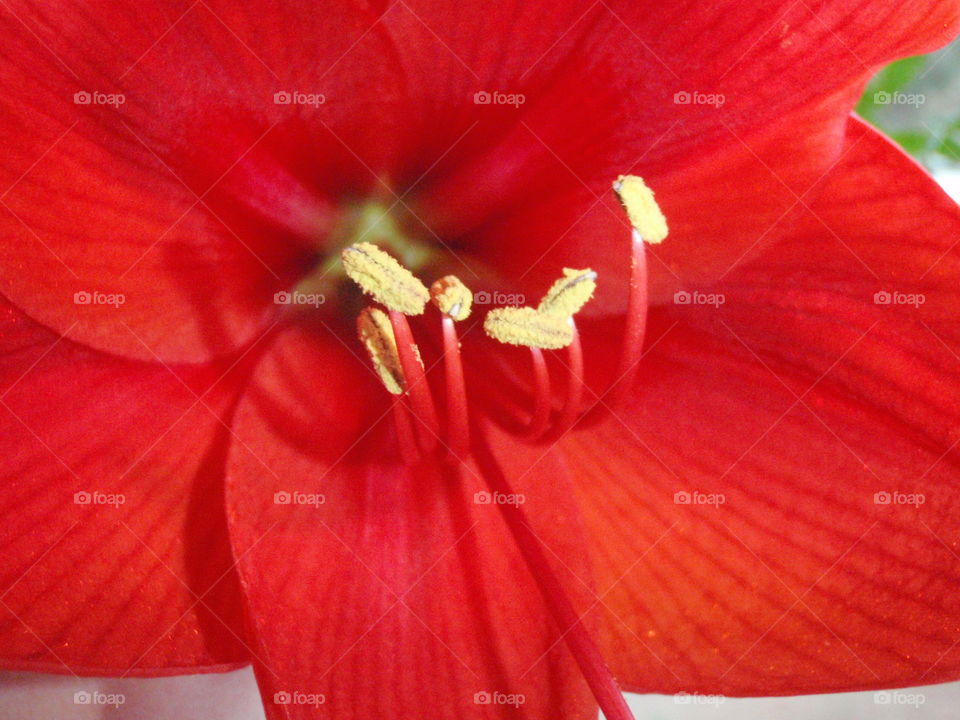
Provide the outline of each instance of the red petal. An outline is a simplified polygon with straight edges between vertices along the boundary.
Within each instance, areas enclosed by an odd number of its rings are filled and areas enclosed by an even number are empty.
[[[347,197],[389,195],[388,180],[429,200],[408,199],[428,225],[414,231],[428,238],[438,231],[447,243],[480,245],[515,275],[562,238],[561,248],[542,267],[557,265],[570,253],[604,271],[624,264],[596,250],[595,237],[612,237],[624,220],[612,206],[588,213],[597,193],[607,197],[610,178],[636,165],[669,198],[674,183],[702,176],[694,165],[715,150],[738,158],[710,158],[703,186],[716,187],[715,169],[755,161],[728,135],[731,131],[757,145],[754,129],[772,127],[828,147],[797,169],[771,159],[782,177],[802,183],[825,168],[837,126],[794,117],[803,108],[837,117],[852,104],[859,83],[878,62],[943,43],[956,23],[956,3],[876,3],[853,9],[835,0],[744,9],[739,3],[659,9],[584,2],[543,9],[406,3],[392,6],[380,20],[350,3],[325,3],[306,14],[298,3],[273,3],[269,11],[213,1],[201,3],[143,2],[134,14],[118,6],[11,3],[2,18],[9,60],[0,76],[9,119],[2,130],[12,146],[4,171],[4,230],[16,240],[0,248],[0,288],[31,315],[62,332],[79,318],[74,336],[98,348],[148,358],[122,327],[128,323],[166,360],[201,360],[237,347],[258,332],[272,309],[272,293],[316,265],[312,251],[334,226],[333,204]],[[753,228],[736,206],[728,210],[742,238],[715,244],[716,212],[689,213],[667,204],[672,217],[708,216],[708,223],[678,227],[662,258],[674,271],[741,251]],[[530,96],[522,114],[472,104],[479,90],[522,91]],[[677,90],[725,93],[724,113],[672,103]],[[761,171],[747,198],[767,197],[768,222],[787,200]],[[275,105],[277,90],[322,94],[331,100],[318,108]],[[124,94],[121,107],[72,104],[77,91]],[[123,294],[124,305],[74,305],[75,292]],[[653,270],[658,283],[668,288],[680,282],[664,269]],[[477,35],[476,28],[493,24],[512,31]],[[705,252],[693,254],[684,239],[695,238]],[[712,207],[714,195],[697,199]]]
[[[725,294],[725,305],[676,305],[657,314],[653,339],[633,406],[600,427],[565,441],[583,497],[607,600],[605,617],[610,658],[629,686],[643,690],[720,692],[731,695],[812,693],[940,682],[960,678],[958,580],[960,576],[957,429],[960,425],[958,306],[960,211],[912,161],[863,124],[852,123],[843,162],[823,181],[820,198],[799,214],[800,232],[731,274],[725,283],[701,291]],[[923,306],[875,304],[875,292],[925,293]],[[724,504],[682,503],[695,493],[724,495]],[[617,454],[597,454],[597,446],[617,447]]]
[[[641,173],[654,188],[670,222],[671,234],[651,263],[654,299],[664,299],[684,285],[716,278],[790,208],[839,156],[846,117],[873,71],[889,59],[927,51],[946,42],[958,29],[960,6],[953,2],[814,3],[777,2],[758,5],[732,1],[703,4],[596,3],[563,8],[566,34],[555,33],[553,17],[542,27],[534,9],[510,18],[508,34],[490,34],[488,43],[474,37],[474,27],[498,23],[485,3],[440,12],[427,2],[411,5],[452,52],[435,51],[415,72],[424,93],[466,94],[477,89],[527,93],[521,108],[484,106],[457,124],[442,116],[429,127],[447,125],[428,134],[443,151],[471,128],[419,187],[423,218],[454,247],[473,249],[532,298],[542,293],[560,267],[593,267],[618,288],[625,277],[629,227],[609,188],[618,174]],[[602,288],[587,313],[622,310],[624,298]],[[677,92],[723,95],[723,105],[674,103]],[[499,63],[488,57],[503,49]],[[558,41],[550,48],[543,34]]]
[[[364,164],[383,165],[379,157],[394,145],[399,114],[390,110],[392,51],[377,32],[367,33],[374,20],[350,1],[325,3],[306,12],[301,4],[283,3],[269,11],[237,3],[150,1],[131,8],[105,3],[10,3],[0,20],[5,59],[0,74],[4,119],[0,134],[7,151],[0,166],[0,227],[7,239],[0,247],[0,290],[33,317],[61,332],[74,325],[73,337],[92,346],[145,360],[153,357],[123,326],[129,325],[166,361],[201,361],[237,348],[266,326],[275,310],[273,294],[315,266],[314,252],[332,228],[330,194],[367,193],[380,187]],[[330,101],[317,106],[274,103],[275,92],[322,94]],[[124,303],[75,305],[76,292],[122,294]],[[123,94],[123,104],[74,103],[77,93]]]
[[[200,669],[222,670],[246,661],[236,590],[222,513],[222,465],[228,433],[221,422],[238,387],[230,378],[216,383],[227,367],[166,367],[119,359],[83,347],[41,328],[5,303],[2,310],[2,357],[0,454],[5,458],[0,516],[0,667],[36,671],[127,676],[169,674]]]
[[[595,717],[596,707],[494,505],[476,504],[473,495],[486,485],[469,472],[460,482],[431,465],[401,467],[387,427],[392,421],[381,400],[377,414],[361,422],[362,403],[345,399],[341,388],[367,388],[368,371],[335,340],[294,333],[282,340],[258,371],[252,389],[237,411],[236,431],[242,439],[231,452],[227,501],[231,536],[249,612],[258,678],[269,717],[309,717],[321,695],[329,717],[514,717],[517,709],[509,704],[486,705],[475,701],[476,693],[523,694],[522,712],[533,717]],[[584,550],[570,493],[554,453],[544,457],[542,449],[521,448],[505,438],[500,447],[543,541],[564,563],[557,572],[577,586],[572,571],[585,578]],[[353,453],[349,450],[359,427],[371,428]]]

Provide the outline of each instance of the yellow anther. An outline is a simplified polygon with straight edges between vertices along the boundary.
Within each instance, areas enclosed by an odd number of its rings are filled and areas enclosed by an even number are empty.
[[[434,282],[430,289],[431,300],[444,313],[456,321],[462,321],[469,317],[473,301],[472,293],[456,276],[448,275]]]
[[[393,394],[401,394],[403,390],[403,375],[392,325],[386,313],[375,307],[366,307],[357,318],[357,327],[359,338],[367,350],[375,370],[389,392]]]
[[[391,256],[373,244],[367,243],[357,243],[344,249],[341,254],[343,265],[348,276],[376,300],[388,308],[409,315],[418,315],[422,313],[430,295],[428,290],[414,275]]]
[[[573,331],[568,318],[562,315],[541,312],[531,307],[505,307],[492,310],[487,314],[484,323],[484,329],[489,336],[503,343],[547,349],[559,349],[567,346],[573,341]]]
[[[626,211],[631,224],[646,243],[657,244],[667,237],[668,231],[666,220],[655,200],[653,192],[640,177],[632,175],[619,176],[613,184],[613,188]]]
[[[538,307],[539,312],[555,314],[565,316],[572,316],[577,312],[591,299],[596,288],[597,273],[589,269],[580,270],[564,268],[563,272],[564,276],[555,282],[541,301]]]

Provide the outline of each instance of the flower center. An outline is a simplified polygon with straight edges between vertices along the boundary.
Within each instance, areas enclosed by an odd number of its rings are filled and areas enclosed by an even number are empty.
[[[412,271],[429,266],[436,251],[410,241],[381,206],[357,206],[333,241],[344,245],[339,257],[342,272],[377,303],[359,312],[357,329],[361,341],[384,387],[394,396],[393,405],[400,452],[407,463],[435,453],[454,463],[463,462],[471,455],[469,408],[456,324],[470,316],[474,295],[457,276],[441,277],[428,289]],[[543,442],[557,438],[575,425],[583,413],[584,361],[575,315],[593,296],[599,278],[593,270],[564,268],[562,276],[550,287],[537,307],[501,307],[488,311],[482,327],[494,341],[529,348],[534,382],[533,405],[522,432],[528,440]],[[633,227],[631,242],[632,271],[619,374],[611,387],[622,393],[630,387],[642,348],[647,313],[647,280],[645,242],[661,242],[667,235],[667,225],[651,191],[638,176],[620,176],[612,185]],[[442,428],[418,346],[406,317],[423,315],[429,303],[439,313],[442,333],[445,388],[444,424]],[[544,351],[566,350],[567,391],[559,410],[555,410]],[[321,270],[323,279],[333,270],[332,266]],[[301,286],[311,290],[309,277]]]
[[[437,264],[442,254],[435,245],[417,239],[403,230],[404,218],[397,208],[375,201],[346,205],[324,245],[320,259],[312,263],[313,269],[301,277],[295,286],[282,295],[288,298],[289,312],[307,311],[321,304],[334,304],[340,312],[352,318],[362,308],[361,301],[342,264],[340,254],[346,248],[363,242],[384,249],[404,267],[420,273]]]
[[[451,275],[439,278],[428,289],[408,267],[418,268],[417,258],[403,263],[382,248],[389,244],[360,236],[340,252],[343,272],[378,304],[363,308],[357,319],[358,335],[387,391],[392,394],[397,439],[403,461],[410,465],[433,457],[447,461],[447,468],[458,474],[471,456],[492,492],[514,494],[480,426],[472,441],[470,413],[456,324],[470,317],[474,296],[459,278]],[[523,432],[530,441],[553,440],[572,428],[583,412],[584,360],[574,315],[592,298],[599,278],[593,270],[563,268],[563,275],[551,286],[537,307],[505,307],[489,310],[483,322],[485,333],[498,342],[527,347],[531,355],[535,389],[533,407]],[[520,506],[499,505],[501,513],[553,617],[604,714],[610,720],[628,720],[632,717],[614,678],[553,571]],[[622,176],[612,185],[630,218],[632,264],[620,372],[610,389],[628,390],[643,346],[647,308],[647,275],[644,242],[661,242],[667,235],[667,225],[649,189],[638,176]],[[440,316],[445,374],[445,426],[442,432],[435,403],[407,317],[423,315],[429,303]],[[560,410],[554,412],[544,351],[566,350],[567,390]],[[363,234],[369,236],[382,217]],[[359,226],[368,220],[361,211]]]

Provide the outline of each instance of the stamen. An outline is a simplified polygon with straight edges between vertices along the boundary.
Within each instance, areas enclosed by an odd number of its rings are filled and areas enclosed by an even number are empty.
[[[602,655],[570,601],[565,590],[554,572],[529,519],[520,504],[498,503],[498,507],[543,598],[545,603],[579,667],[606,720],[635,720],[624,697]],[[477,465],[492,492],[513,495],[514,491],[499,465],[487,439],[477,432],[478,440],[474,443]]]
[[[411,465],[417,462],[419,457],[408,408],[404,399],[400,396],[395,398],[392,404],[398,443],[403,461],[406,465]]]
[[[430,289],[431,299],[443,314],[442,322],[446,387],[446,399],[447,421],[449,428],[448,440],[451,453],[456,460],[464,460],[469,453],[469,422],[467,398],[459,343],[454,321],[461,321],[469,317],[472,304],[472,295],[467,287],[455,276],[449,275],[434,282]]]
[[[341,258],[346,274],[366,292],[388,309],[410,315],[421,315],[425,305],[430,298],[429,292],[423,283],[391,256],[373,244],[367,243],[358,243],[345,248],[341,253]]]
[[[442,321],[444,347],[447,411],[447,421],[450,429],[448,441],[453,459],[464,460],[469,455],[468,406],[459,343],[452,316],[443,315]]]
[[[389,316],[396,340],[399,358],[405,380],[405,388],[409,396],[413,412],[421,422],[418,431],[421,449],[428,453],[434,450],[439,433],[439,424],[431,392],[427,382],[421,358],[405,315],[399,311],[390,309]]]
[[[542,313],[531,307],[505,307],[492,310],[487,314],[484,323],[484,329],[489,336],[503,343],[545,349],[560,349],[567,346],[572,340],[572,333],[565,317],[549,313]]]
[[[542,300],[539,306],[539,311],[565,317],[571,332],[571,341],[568,346],[569,372],[567,398],[556,429],[557,436],[564,433],[574,425],[580,410],[584,386],[583,355],[578,332],[573,316],[591,299],[596,288],[597,273],[589,269],[579,270],[563,268],[564,277],[556,281]]]
[[[535,347],[530,348],[535,385],[534,408],[527,430],[527,436],[532,440],[537,439],[543,435],[546,430],[550,414],[550,379],[542,349]]]
[[[597,273],[589,269],[579,270],[563,268],[564,276],[555,282],[541,301],[538,308],[539,312],[546,312],[566,316],[572,316],[577,312],[591,299],[596,288]]]
[[[649,188],[639,176],[629,175],[621,175],[613,184],[614,190],[627,213],[630,223],[639,233],[644,240],[652,244],[659,244],[669,235],[666,220],[655,200],[653,191]]]
[[[386,388],[391,393],[397,395],[403,393],[404,376],[399,357],[393,329],[387,315],[381,309],[371,306],[362,310],[357,319],[357,330],[361,342],[367,350],[375,370]]]
[[[568,348],[568,368],[569,372],[567,396],[565,405],[557,425],[557,434],[562,434],[574,426],[580,411],[584,387],[584,367],[583,354],[578,332],[574,318],[572,316],[567,318],[572,330],[573,338]]]
[[[644,239],[635,227],[631,234],[631,273],[629,282],[627,314],[620,359],[617,372],[617,380],[613,383],[619,386],[618,394],[627,393],[632,387],[642,353],[647,322],[648,306],[648,272]]]
[[[618,379],[614,381],[621,399],[632,387],[639,361],[641,357],[647,322],[648,304],[648,273],[645,243],[658,244],[668,236],[667,223],[649,187],[637,176],[629,175],[619,177],[613,184],[613,188],[624,207],[633,228],[631,235],[631,272],[629,284],[625,332],[618,370]]]
[[[404,376],[392,326],[387,315],[378,308],[371,306],[362,310],[357,319],[358,334],[361,342],[367,350],[375,370],[389,393],[399,396],[392,401],[392,407],[401,455],[405,463],[412,464],[419,458],[417,451],[407,407],[402,397],[404,381]]]

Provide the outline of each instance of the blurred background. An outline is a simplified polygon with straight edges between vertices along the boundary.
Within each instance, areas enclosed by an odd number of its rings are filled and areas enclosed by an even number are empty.
[[[960,198],[960,41],[956,41],[937,53],[904,59],[889,65],[874,77],[857,107],[857,112],[870,123],[884,131],[931,171],[954,198]]]

